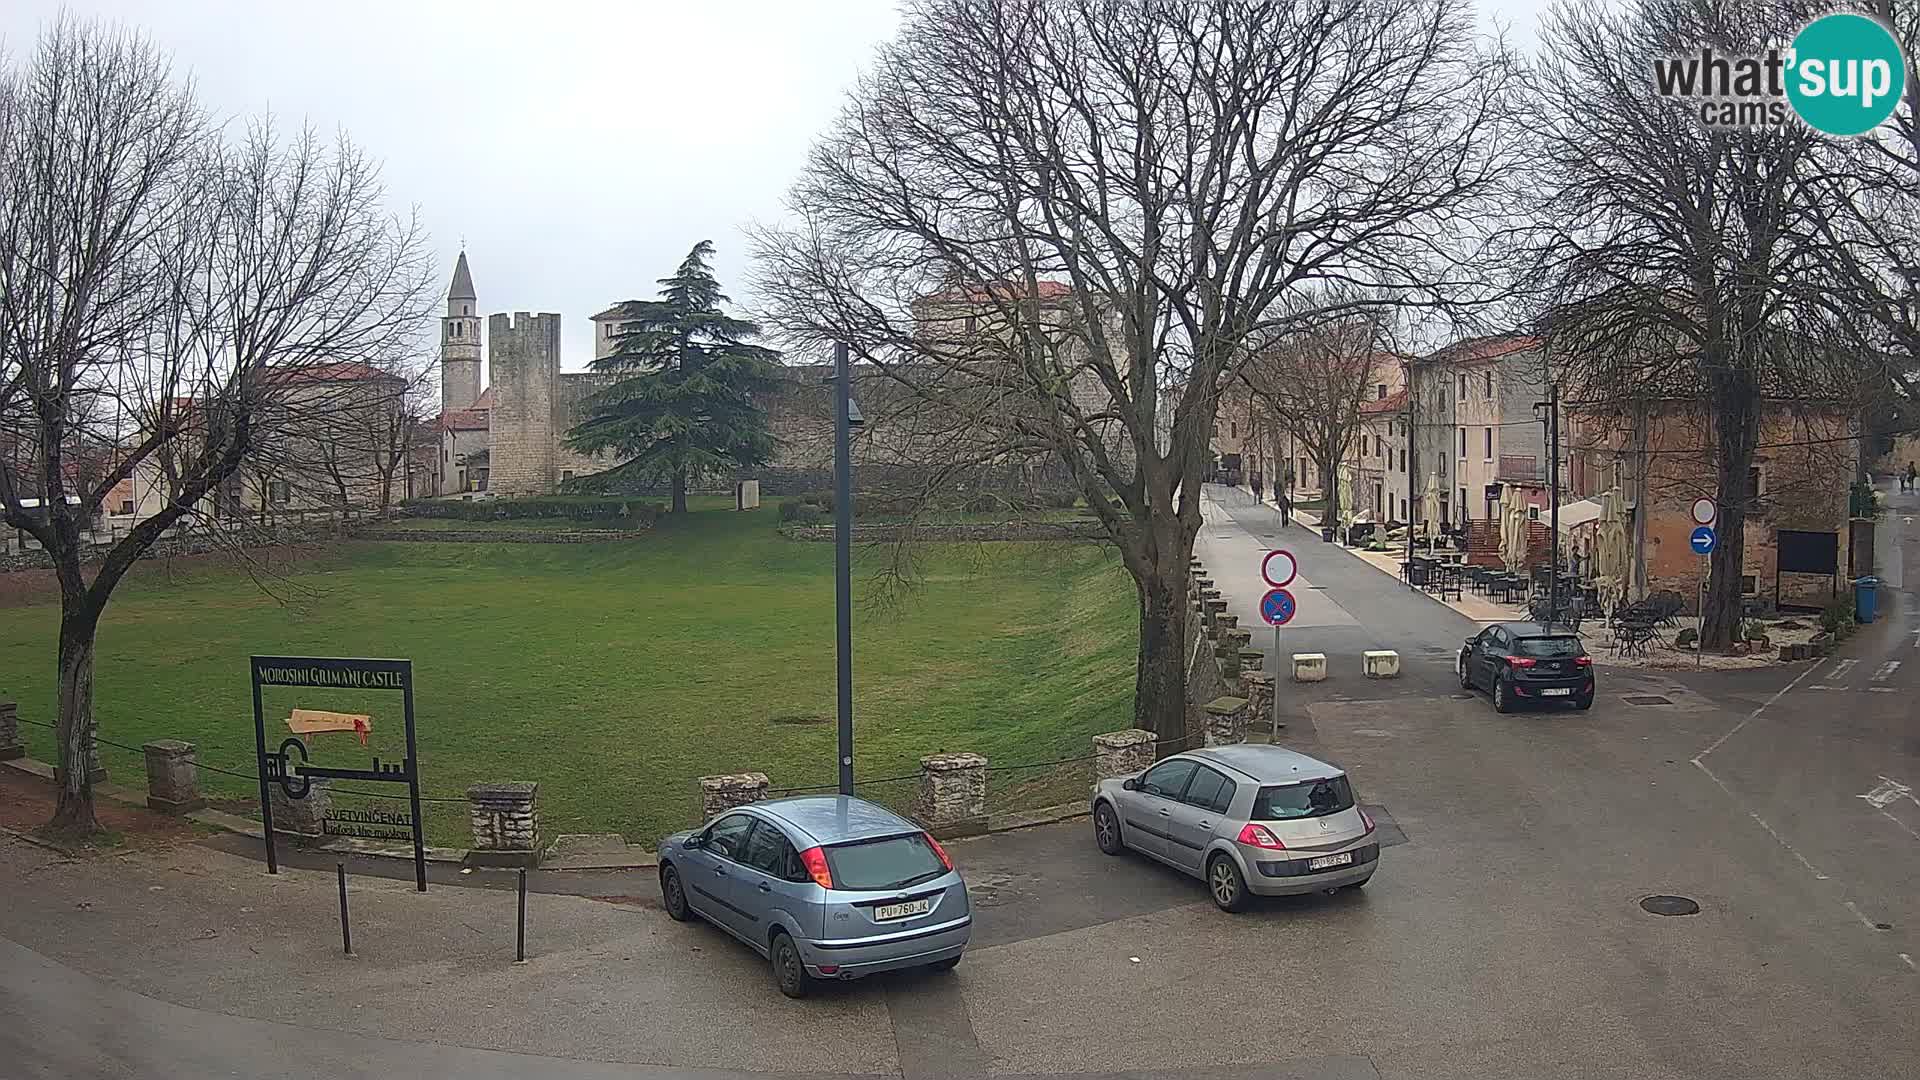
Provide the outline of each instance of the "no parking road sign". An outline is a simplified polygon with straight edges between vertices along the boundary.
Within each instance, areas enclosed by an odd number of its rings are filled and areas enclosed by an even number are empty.
[[[1277,627],[1284,625],[1291,621],[1296,613],[1296,599],[1286,588],[1274,588],[1264,595],[1260,604],[1260,612],[1263,619],[1270,625]]]

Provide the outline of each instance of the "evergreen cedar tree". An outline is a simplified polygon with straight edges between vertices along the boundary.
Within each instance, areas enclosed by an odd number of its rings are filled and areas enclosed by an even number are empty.
[[[587,418],[569,432],[569,446],[582,453],[609,452],[624,461],[595,479],[671,485],[672,513],[685,513],[688,480],[766,463],[774,448],[765,413],[755,399],[774,385],[779,352],[748,342],[761,333],[757,324],[725,316],[719,305],[729,302],[706,264],[713,244],[704,240],[694,247],[672,276],[661,280],[661,300],[629,301],[619,307],[621,327],[613,353],[594,362],[593,370],[617,376],[614,382],[586,399]]]

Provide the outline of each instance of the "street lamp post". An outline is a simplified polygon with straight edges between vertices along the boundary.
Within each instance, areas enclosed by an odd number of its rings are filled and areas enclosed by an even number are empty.
[[[852,512],[850,445],[852,427],[862,422],[851,398],[848,347],[843,343],[834,344],[834,373],[830,380],[834,386],[834,467],[836,578],[837,753],[838,789],[843,796],[854,794],[853,763],[850,552]]]

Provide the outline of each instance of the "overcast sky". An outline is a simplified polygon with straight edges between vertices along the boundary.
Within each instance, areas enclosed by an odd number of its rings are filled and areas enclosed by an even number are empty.
[[[64,8],[138,25],[193,75],[203,100],[221,115],[241,118],[271,109],[281,119],[342,128],[383,162],[394,207],[418,206],[447,277],[464,241],[483,312],[554,311],[563,315],[563,366],[580,369],[592,358],[589,316],[615,300],[650,295],[695,242],[712,239],[721,283],[736,299],[747,300],[742,223],[776,218],[813,135],[832,119],[854,77],[894,26],[894,0],[549,0],[545,3],[329,0],[294,4],[273,0],[6,0],[0,7],[0,35],[13,59],[30,50],[38,28]],[[1542,0],[1482,0],[1482,11],[1528,41]]]

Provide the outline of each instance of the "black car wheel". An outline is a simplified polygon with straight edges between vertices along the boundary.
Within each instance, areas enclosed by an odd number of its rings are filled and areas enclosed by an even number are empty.
[[[1496,711],[1503,714],[1511,711],[1513,706],[1512,700],[1512,692],[1508,686],[1507,680],[1503,677],[1496,677],[1493,686],[1493,705]]]
[[[1458,675],[1462,689],[1470,691],[1475,688],[1471,677],[1468,657],[1464,653],[1457,661]]]
[[[785,996],[796,999],[805,997],[812,988],[814,980],[807,972],[797,948],[790,936],[782,932],[775,935],[770,952],[770,960],[777,985]]]
[[[1234,913],[1244,910],[1248,901],[1248,894],[1243,877],[1232,859],[1223,854],[1216,854],[1208,864],[1207,881],[1210,895],[1215,903],[1221,910]]]
[[[961,956],[950,957],[927,965],[929,969],[938,972],[946,972],[955,969],[961,960]]]
[[[1574,707],[1580,711],[1586,711],[1590,710],[1594,702],[1594,697],[1591,693],[1574,699]]]
[[[686,898],[684,888],[676,869],[671,864],[661,866],[659,874],[664,907],[668,915],[676,921],[687,921],[691,913]]]
[[[1120,835],[1119,821],[1109,803],[1101,802],[1094,810],[1092,823],[1097,846],[1106,855],[1118,855],[1123,853],[1124,845]]]

